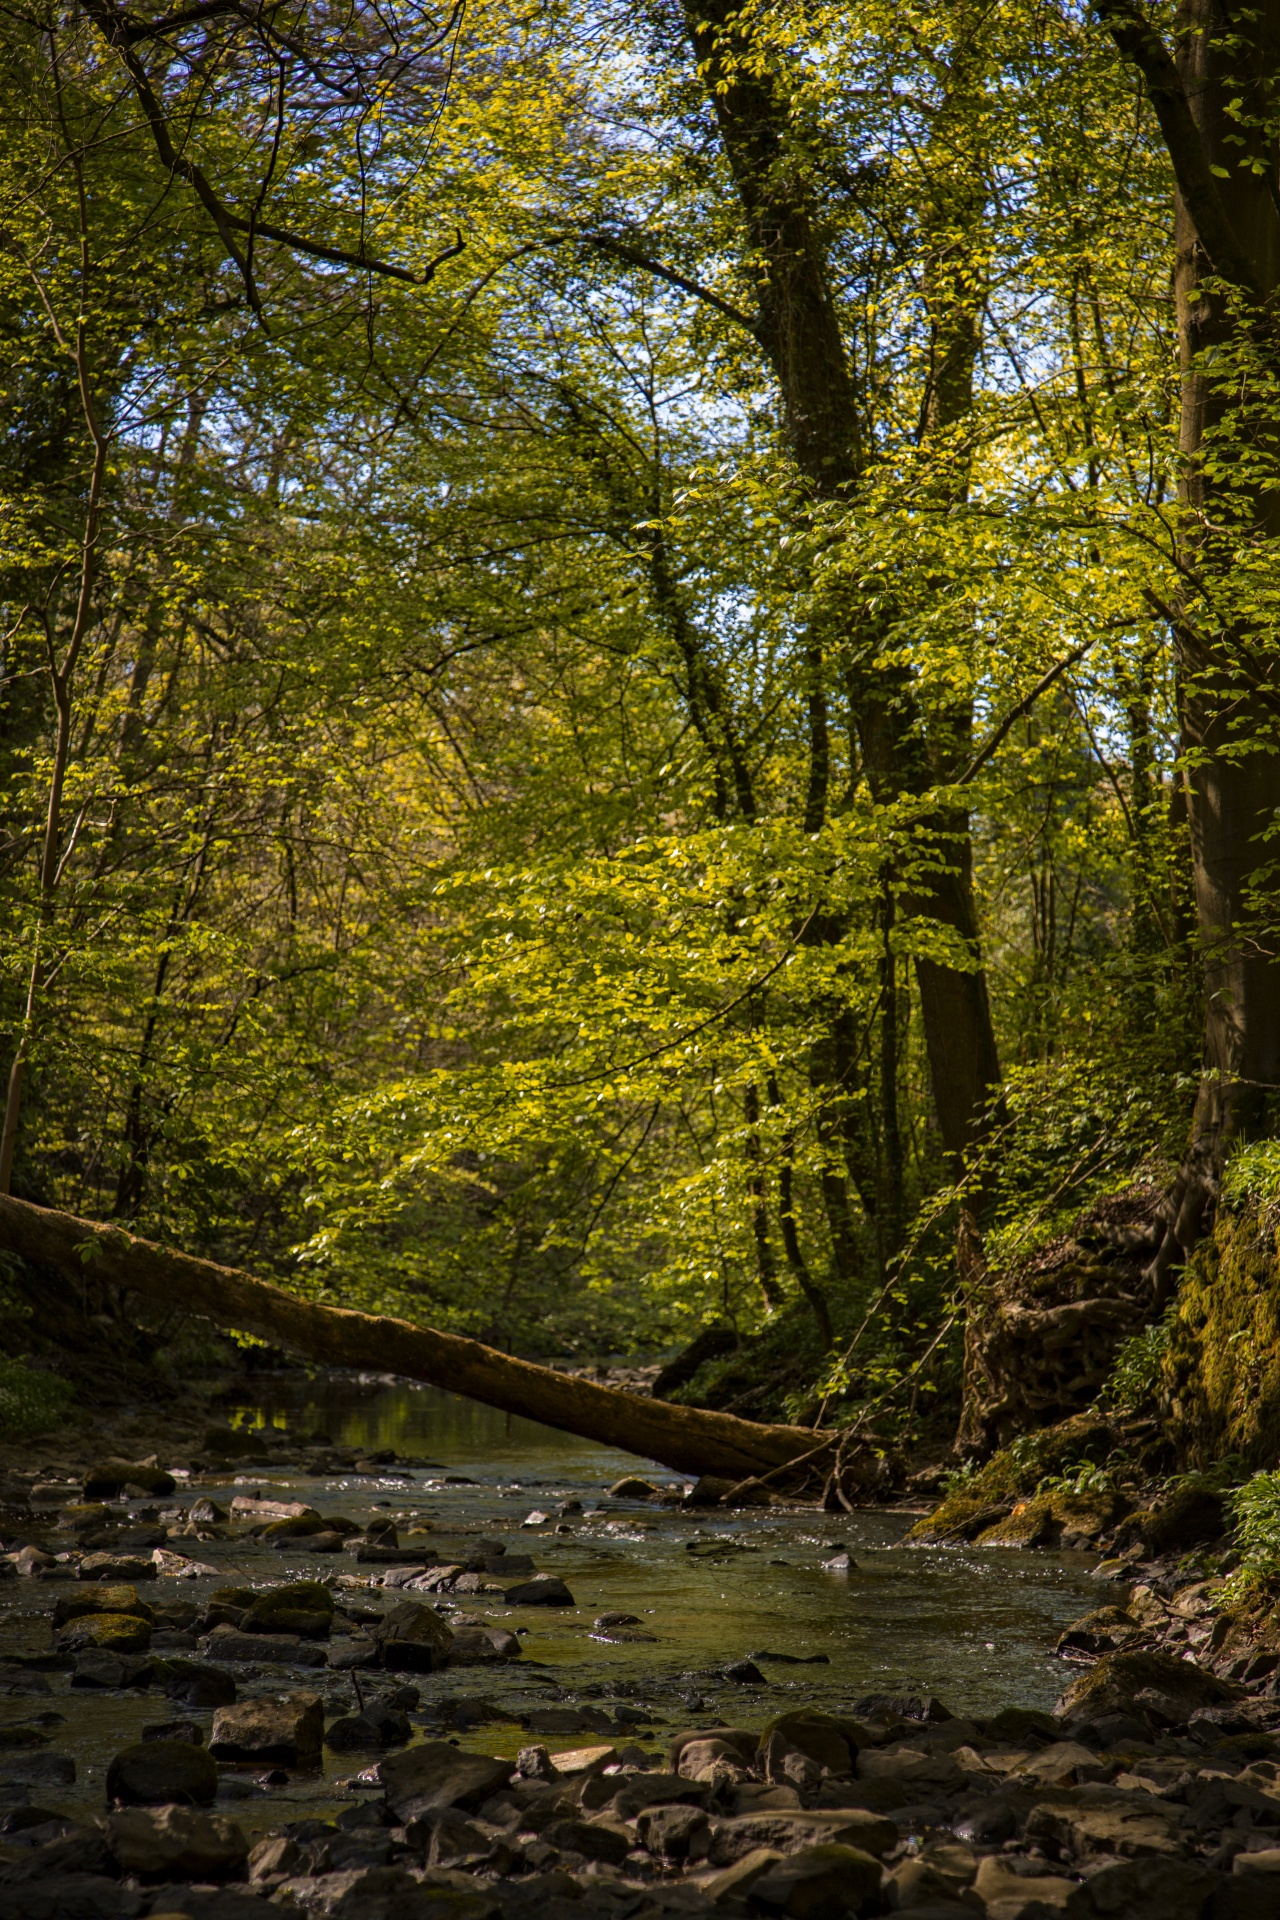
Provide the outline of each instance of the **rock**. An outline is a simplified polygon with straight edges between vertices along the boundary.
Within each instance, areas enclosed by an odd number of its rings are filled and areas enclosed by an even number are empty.
[[[196,1722],[180,1720],[144,1725],[141,1730],[142,1741],[181,1741],[197,1746],[203,1745],[203,1730]]]
[[[504,1597],[508,1605],[529,1606],[573,1607],[576,1603],[566,1584],[556,1576],[543,1574],[505,1589]]]
[[[80,1616],[69,1623],[56,1638],[55,1647],[60,1652],[75,1652],[94,1647],[118,1653],[137,1653],[147,1651],[153,1630],[148,1622],[133,1614],[93,1613]]]
[[[166,1805],[152,1810],[135,1806],[109,1816],[104,1829],[107,1846],[123,1872],[147,1879],[214,1881],[238,1877],[248,1855],[248,1843],[240,1827],[222,1816],[197,1813],[179,1805]]]
[[[209,1751],[216,1760],[262,1761],[293,1767],[318,1757],[324,1732],[323,1705],[318,1694],[303,1694],[249,1698],[218,1710],[214,1715]]]
[[[676,1803],[645,1809],[637,1816],[636,1829],[641,1845],[650,1852],[672,1862],[680,1862],[705,1856],[710,1850],[712,1830],[704,1810]]]
[[[860,1698],[850,1709],[852,1719],[866,1721],[901,1719],[920,1722],[926,1725],[935,1725],[947,1722],[954,1716],[936,1697],[913,1694],[884,1695],[877,1694]]]
[[[149,1686],[155,1674],[154,1661],[144,1656],[121,1655],[97,1647],[77,1655],[69,1683],[74,1688],[89,1687],[124,1688]]]
[[[210,1805],[216,1796],[218,1780],[216,1764],[208,1752],[183,1741],[149,1741],[128,1747],[113,1758],[107,1771],[106,1793],[108,1801],[130,1806],[157,1806],[169,1804]]]
[[[155,1578],[157,1574],[156,1566],[150,1558],[113,1551],[89,1553],[81,1560],[78,1570],[78,1578],[89,1581],[126,1582]]]
[[[299,1518],[322,1518],[314,1507],[300,1501],[283,1501],[246,1495],[235,1495],[231,1501],[230,1518],[237,1523],[252,1523]]]
[[[1141,1635],[1142,1628],[1132,1615],[1119,1607],[1107,1606],[1092,1611],[1070,1625],[1057,1641],[1056,1650],[1060,1656],[1075,1653],[1097,1656],[1118,1651]]]
[[[757,1666],[750,1660],[745,1659],[730,1664],[723,1669],[724,1678],[737,1685],[762,1686],[768,1684],[765,1677]]]
[[[206,1430],[201,1444],[204,1450],[224,1459],[264,1462],[270,1459],[269,1450],[259,1434],[248,1429],[224,1427],[213,1427]]]
[[[881,1876],[880,1863],[855,1848],[826,1844],[805,1848],[775,1863],[749,1887],[748,1905],[766,1913],[785,1915],[791,1920],[833,1920],[837,1915],[858,1914],[878,1897]]]
[[[266,1835],[254,1845],[248,1857],[248,1876],[251,1882],[297,1873],[301,1869],[304,1857],[302,1851],[291,1835],[281,1833]]]
[[[69,1873],[48,1876],[34,1883],[6,1888],[5,1897],[5,1920],[132,1920],[142,1912],[144,1898],[136,1889],[122,1886],[119,1880],[95,1874]]]
[[[1217,1539],[1226,1527],[1225,1498],[1224,1493],[1192,1478],[1171,1487],[1150,1510],[1133,1514],[1118,1530],[1115,1541],[1115,1552],[1122,1553],[1132,1546],[1139,1546],[1148,1557],[1184,1553],[1192,1546]]]
[[[60,1595],[54,1607],[53,1624],[56,1630],[81,1617],[96,1614],[122,1614],[135,1616],[153,1625],[157,1615],[152,1607],[140,1601],[134,1586],[130,1584],[106,1585],[92,1585]]]
[[[992,1855],[980,1860],[970,1892],[984,1905],[987,1920],[1023,1920],[1024,1915],[1041,1920],[1043,1916],[1063,1911],[1067,1901],[1076,1890],[1077,1883],[1060,1875],[1018,1875],[1001,1857]]]
[[[611,1745],[600,1745],[559,1752],[553,1756],[556,1772],[564,1777],[578,1777],[603,1773],[605,1768],[616,1764],[619,1759],[617,1748]]]
[[[325,1734],[324,1744],[336,1752],[370,1750],[401,1745],[411,1739],[412,1729],[406,1714],[381,1702],[373,1702],[359,1714],[334,1720]]]
[[[927,1845],[915,1856],[902,1863],[892,1872],[884,1889],[896,1909],[909,1908],[919,1909],[929,1903],[956,1900],[974,1880],[978,1862],[972,1848],[964,1844],[935,1842]]]
[[[623,1477],[607,1489],[608,1496],[614,1498],[640,1500],[652,1500],[660,1497],[660,1489],[653,1484],[637,1476],[632,1475]]]
[[[127,1489],[149,1497],[172,1495],[176,1490],[176,1482],[172,1476],[161,1470],[138,1464],[110,1461],[87,1476],[82,1487],[85,1502],[115,1499]]]
[[[1028,1815],[1025,1829],[1028,1839],[1051,1841],[1074,1860],[1097,1854],[1126,1858],[1147,1855],[1181,1856],[1186,1849],[1177,1832],[1175,1812],[1150,1793],[1099,1786],[1085,1786],[1038,1799]]]
[[[1222,1681],[1190,1662],[1159,1652],[1119,1652],[1105,1656],[1070,1685],[1054,1709],[1058,1717],[1067,1721],[1098,1717],[1110,1713],[1136,1714],[1166,1725],[1184,1721],[1198,1708],[1226,1703],[1240,1697],[1240,1690]]]
[[[331,1590],[321,1582],[294,1582],[253,1594],[251,1603],[244,1612],[239,1622],[241,1630],[248,1633],[297,1635],[302,1638],[323,1639],[328,1637],[334,1613],[334,1600]]]
[[[462,1627],[453,1629],[453,1641],[448,1653],[448,1665],[453,1666],[471,1665],[521,1658],[523,1649],[517,1636],[499,1627]]]
[[[632,1837],[626,1829],[606,1820],[587,1820],[575,1818],[566,1818],[553,1822],[544,1829],[541,1838],[560,1852],[573,1852],[588,1859],[616,1866],[622,1863],[632,1846]]]
[[[713,1735],[691,1740],[682,1747],[675,1769],[683,1777],[694,1781],[711,1782],[722,1779],[729,1780],[747,1778],[747,1768],[740,1753],[725,1741]]]
[[[474,1808],[509,1782],[512,1771],[511,1762],[463,1752],[446,1742],[426,1742],[380,1761],[376,1772],[386,1794],[387,1802],[400,1825],[431,1812],[451,1806]]]
[[[1069,1896],[1064,1907],[1067,1920],[1156,1920],[1201,1920],[1208,1900],[1221,1883],[1219,1875],[1194,1861],[1145,1858],[1101,1868]]]
[[[389,1671],[430,1672],[445,1664],[453,1645],[454,1636],[450,1628],[433,1607],[417,1602],[403,1601],[390,1609],[369,1631],[384,1667]]]
[[[534,1510],[523,1520],[522,1525],[528,1527],[534,1527],[546,1525],[551,1519],[553,1515],[540,1510]]]
[[[166,1684],[166,1697],[193,1708],[206,1709],[228,1705],[236,1699],[237,1691],[234,1678],[219,1667],[199,1662],[169,1662]]]
[[[735,1902],[735,1911],[742,1911],[739,1903],[756,1881],[782,1860],[782,1856],[770,1849],[757,1849],[731,1867],[706,1879],[702,1884],[703,1894],[717,1906]]]
[[[18,1550],[9,1563],[17,1575],[25,1577],[34,1577],[44,1573],[51,1573],[57,1569],[58,1563],[55,1556],[38,1546],[30,1544]]]
[[[852,1776],[858,1749],[857,1729],[851,1721],[824,1713],[816,1709],[802,1709],[778,1716],[767,1724],[761,1736],[759,1763],[766,1779],[779,1783],[788,1782],[787,1756],[798,1753],[833,1775]]]
[[[899,1829],[891,1819],[858,1808],[810,1810],[798,1809],[754,1812],[719,1821],[715,1826],[710,1855],[712,1865],[725,1866],[760,1848],[770,1848],[782,1856],[815,1844],[839,1844],[881,1858],[897,1844]]]
[[[274,1662],[279,1664],[309,1667],[324,1667],[327,1663],[326,1650],[322,1643],[300,1639],[297,1635],[281,1633],[244,1633],[230,1626],[219,1626],[209,1635],[206,1642],[207,1651],[216,1660],[221,1659],[236,1663]]]

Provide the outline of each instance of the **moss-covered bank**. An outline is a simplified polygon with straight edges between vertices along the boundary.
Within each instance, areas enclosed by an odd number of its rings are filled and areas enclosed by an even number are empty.
[[[1249,1200],[1238,1206],[1222,1208],[1213,1235],[1195,1254],[1183,1278],[1171,1318],[1170,1345],[1164,1362],[1165,1418],[1174,1450],[1186,1465],[1206,1467],[1236,1453],[1252,1466],[1274,1466],[1280,1459],[1280,1207]]]

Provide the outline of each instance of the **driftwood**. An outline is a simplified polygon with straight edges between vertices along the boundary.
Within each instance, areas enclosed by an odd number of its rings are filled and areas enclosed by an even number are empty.
[[[328,1364],[373,1369],[416,1379],[658,1462],[677,1471],[741,1481],[768,1474],[772,1486],[785,1485],[787,1465],[807,1455],[810,1468],[825,1439],[814,1430],[753,1422],[725,1413],[675,1406],[598,1384],[507,1355],[472,1339],[436,1331],[396,1318],[316,1305],[253,1276],[137,1238],[116,1225],[93,1222],[0,1195],[0,1245],[24,1257],[143,1294]]]

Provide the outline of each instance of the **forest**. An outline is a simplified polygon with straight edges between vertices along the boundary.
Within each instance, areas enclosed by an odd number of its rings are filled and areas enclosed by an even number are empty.
[[[1134,1407],[1160,1393],[1261,1462],[1280,1425],[1274,1200],[1280,1192],[1277,859],[1280,718],[1280,6],[1126,0],[454,0],[10,0],[3,10],[0,861],[1,1191],[261,1275],[307,1301],[396,1315],[533,1359],[665,1358],[688,1348],[681,1394],[760,1419],[961,1438],[975,1451],[1104,1398]]]

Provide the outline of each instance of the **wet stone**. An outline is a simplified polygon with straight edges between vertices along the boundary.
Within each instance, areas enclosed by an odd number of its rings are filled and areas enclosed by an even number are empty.
[[[218,1784],[217,1766],[208,1752],[185,1741],[143,1741],[125,1749],[111,1760],[107,1775],[106,1792],[108,1801],[131,1806],[190,1805],[210,1805],[216,1796]]]
[[[275,1762],[290,1767],[318,1757],[324,1726],[323,1704],[318,1694],[305,1694],[250,1698],[218,1710],[214,1715],[209,1752],[219,1760]]]
[[[204,1881],[237,1878],[248,1857],[248,1844],[240,1827],[225,1817],[195,1812],[179,1805],[167,1805],[153,1810],[135,1806],[110,1816],[105,1825],[106,1844],[122,1871],[146,1879],[187,1878]]]

